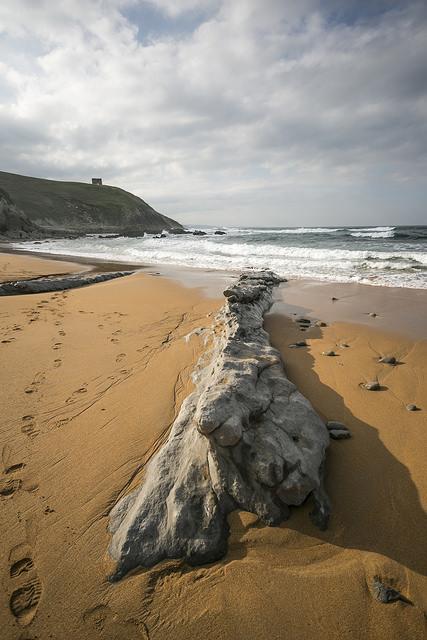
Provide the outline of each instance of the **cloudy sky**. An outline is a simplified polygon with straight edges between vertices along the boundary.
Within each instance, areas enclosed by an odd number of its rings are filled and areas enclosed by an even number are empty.
[[[394,224],[427,223],[427,2],[420,0],[94,0],[0,0],[0,166],[2,170],[56,179],[89,181],[93,175],[138,194],[157,209],[185,223],[259,225]]]

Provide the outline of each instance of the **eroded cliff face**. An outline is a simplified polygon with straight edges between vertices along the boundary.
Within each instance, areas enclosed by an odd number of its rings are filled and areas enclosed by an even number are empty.
[[[323,487],[323,469],[329,438],[327,429],[310,404],[287,378],[279,352],[270,345],[268,335],[263,328],[263,316],[272,304],[272,290],[281,281],[273,272],[264,271],[243,273],[236,284],[224,292],[227,300],[217,317],[210,338],[210,351],[195,373],[196,389],[184,402],[164,446],[148,464],[143,484],[118,502],[110,514],[111,555],[118,564],[113,579],[118,579],[137,566],[150,567],[165,559],[180,559],[191,564],[200,564],[216,560],[226,553],[228,534],[227,515],[236,508],[256,513],[266,525],[276,525],[290,517],[290,506],[298,506],[311,496],[313,500],[312,521],[321,528],[326,528],[329,515],[329,502]]]
[[[7,192],[0,188],[0,239],[24,239],[42,237],[43,233],[39,227],[30,221],[26,215],[16,206]]]

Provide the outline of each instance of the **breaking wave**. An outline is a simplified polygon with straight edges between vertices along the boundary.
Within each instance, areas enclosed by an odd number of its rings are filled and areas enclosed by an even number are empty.
[[[162,238],[147,235],[139,238],[87,236],[76,239],[54,239],[39,243],[21,243],[14,246],[47,253],[90,258],[97,258],[121,262],[131,262],[143,265],[154,264],[180,265],[185,267],[237,271],[250,267],[272,269],[285,277],[340,282],[357,282],[378,285],[427,289],[427,233],[425,227],[389,227],[333,228],[323,227],[270,229],[246,228],[204,228],[205,236],[183,235],[167,235]],[[218,230],[224,231],[226,235],[215,235]]]

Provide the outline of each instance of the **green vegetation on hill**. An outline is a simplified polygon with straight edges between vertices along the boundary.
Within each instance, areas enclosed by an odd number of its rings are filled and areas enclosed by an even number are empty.
[[[15,204],[35,224],[48,230],[54,230],[58,232],[85,233],[98,232],[125,233],[136,235],[146,232],[157,233],[164,229],[181,228],[180,224],[156,211],[140,198],[119,188],[105,185],[101,186],[74,182],[65,182],[28,177],[4,172],[0,172],[0,187],[8,193]]]

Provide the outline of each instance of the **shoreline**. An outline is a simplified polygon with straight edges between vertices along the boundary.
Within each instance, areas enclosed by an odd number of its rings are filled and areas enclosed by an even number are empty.
[[[328,323],[340,321],[360,324],[397,334],[427,339],[427,289],[421,289],[350,283],[344,283],[301,279],[288,279],[275,292],[275,303],[269,313],[280,313],[287,317],[306,316],[314,320],[322,320]],[[85,270],[99,272],[129,270],[155,276],[161,276],[190,288],[199,287],[209,298],[220,298],[224,289],[239,276],[238,272],[192,268],[177,265],[125,263],[93,258],[88,259],[79,257],[14,249],[0,245],[0,254],[30,256],[52,262],[66,263],[72,266],[76,264],[83,266]]]
[[[108,514],[119,498],[143,482],[145,464],[163,443],[182,403],[191,391],[194,366],[205,351],[203,329],[209,327],[224,298],[214,294],[223,284],[217,273],[175,274],[173,278],[153,276],[161,271],[145,268],[128,277],[69,291],[2,298],[0,317],[0,387],[2,466],[0,477],[2,518],[1,553],[7,560],[2,575],[0,620],[6,640],[25,634],[91,640],[95,637],[164,640],[192,640],[203,635],[207,640],[282,637],[284,626],[292,639],[340,640],[358,629],[358,638],[419,640],[424,636],[427,586],[427,474],[423,455],[427,445],[427,340],[417,338],[410,325],[401,335],[383,329],[384,324],[394,325],[390,308],[383,308],[384,317],[366,318],[366,323],[328,320],[326,327],[312,327],[303,332],[295,319],[302,315],[321,320],[346,312],[353,320],[364,312],[360,297],[330,301],[329,291],[313,296],[313,284],[285,283],[276,291],[278,300],[264,320],[272,344],[281,352],[287,374],[323,418],[343,421],[352,432],[351,440],[331,442],[326,459],[327,490],[333,507],[329,529],[320,533],[308,520],[309,503],[300,507],[279,527],[264,527],[252,513],[234,511],[230,516],[229,553],[220,561],[194,569],[172,561],[135,573],[114,586],[106,580],[113,566],[107,551],[111,539],[107,529]],[[14,270],[64,269],[64,262],[0,253],[0,264],[15,262]],[[409,598],[413,606],[400,603],[380,604],[371,588],[376,575]],[[362,390],[359,383],[378,376],[381,386],[379,393]],[[380,354],[395,354],[400,364],[391,367],[377,361]],[[30,600],[17,600],[16,592],[34,587]],[[304,338],[308,347],[291,350],[288,345]],[[405,404],[413,402],[422,410],[409,413]],[[335,358],[321,355],[328,348],[337,351]],[[28,571],[16,572],[26,558]],[[405,305],[408,318],[415,308]]]

